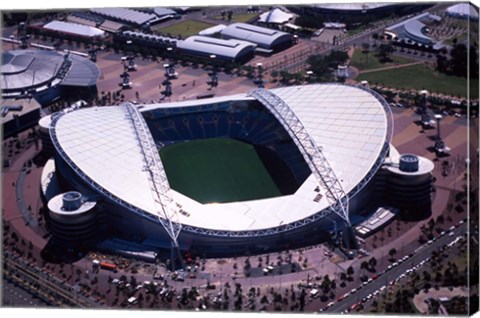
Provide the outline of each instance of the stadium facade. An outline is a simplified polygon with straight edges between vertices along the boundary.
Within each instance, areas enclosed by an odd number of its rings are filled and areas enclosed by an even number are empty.
[[[55,209],[49,213],[56,218],[52,236],[61,238],[68,228],[80,244],[91,244],[92,232],[85,229],[94,225],[98,240],[113,237],[133,242],[147,250],[157,250],[174,245],[185,251],[207,256],[230,255],[248,252],[253,253],[292,248],[321,242],[343,231],[346,245],[353,225],[366,219],[376,206],[385,203],[385,185],[388,181],[388,168],[399,164],[389,160],[393,127],[392,115],[388,105],[378,94],[365,88],[335,84],[318,84],[271,89],[255,89],[244,94],[200,100],[136,106],[127,103],[120,106],[87,108],[53,114],[48,130],[55,153],[55,164],[47,164],[42,179],[42,190],[45,200],[55,200]],[[281,196],[246,201],[202,204],[171,188],[158,152],[172,144],[218,137],[235,139],[253,145],[284,162],[277,170],[278,176],[289,175],[288,190]],[[68,208],[61,207],[62,193],[69,199],[72,195],[75,190],[75,197],[82,198],[76,206],[94,207],[81,213],[68,213]],[[401,174],[414,183],[418,175],[422,175],[421,183],[429,190],[429,169],[419,171],[409,167],[413,174],[411,179],[408,171]],[[55,235],[55,228],[62,230]]]

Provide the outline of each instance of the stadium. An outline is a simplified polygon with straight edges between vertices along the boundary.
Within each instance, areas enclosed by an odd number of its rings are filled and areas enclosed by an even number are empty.
[[[11,50],[2,52],[1,79],[2,87],[2,99],[19,99],[24,98],[35,99],[42,105],[46,105],[55,100],[61,96],[71,95],[75,96],[79,95],[86,96],[92,94],[96,94],[96,83],[100,76],[100,72],[97,66],[89,60],[83,57],[68,53],[66,54],[54,51],[40,50]]]
[[[343,233],[343,245],[348,248],[356,243],[351,226],[366,219],[371,211],[382,202],[386,178],[377,183],[377,175],[384,176],[386,169],[381,169],[389,155],[393,128],[391,111],[382,97],[367,88],[336,84],[317,84],[270,89],[255,89],[243,94],[207,99],[147,105],[124,104],[120,106],[86,108],[54,114],[47,126],[55,154],[55,165],[47,163],[42,178],[44,200],[56,199],[56,210],[62,210],[63,224],[55,223],[54,237],[76,239],[85,244],[91,236],[103,239],[114,237],[147,250],[165,249],[174,246],[197,255],[234,255],[291,248],[321,242]],[[60,209],[58,196],[65,192],[64,207]],[[71,204],[71,197],[78,197],[78,204]],[[95,208],[85,208],[87,202]]]

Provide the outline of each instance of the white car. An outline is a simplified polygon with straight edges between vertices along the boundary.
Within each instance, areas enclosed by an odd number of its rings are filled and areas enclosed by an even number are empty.
[[[454,236],[456,234],[453,232],[451,232],[447,235],[450,237]]]

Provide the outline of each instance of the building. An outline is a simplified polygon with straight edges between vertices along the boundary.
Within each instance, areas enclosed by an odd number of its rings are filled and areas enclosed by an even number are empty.
[[[312,6],[315,11],[321,13],[331,16],[344,16],[348,15],[352,16],[367,15],[378,16],[378,17],[393,14],[391,13],[402,15],[417,11],[432,5],[427,3],[420,4],[416,3],[415,4],[403,3],[384,3],[380,2],[378,3],[372,2],[344,3],[338,2],[340,3],[330,3],[316,4]]]
[[[169,37],[132,31],[124,31],[114,35],[114,41],[126,45],[127,41],[131,41],[135,45],[154,48],[157,49],[165,49],[169,47],[173,48],[177,46],[178,39]]]
[[[44,25],[43,28],[50,31],[54,31],[65,34],[71,34],[75,36],[79,36],[87,38],[104,38],[106,35],[104,31],[95,27],[76,23],[71,23],[62,21],[54,20]]]
[[[121,106],[88,108],[53,114],[50,126],[50,136],[56,152],[55,165],[49,164],[43,174],[51,179],[42,179],[42,187],[49,190],[48,181],[53,178],[70,191],[77,191],[85,202],[95,201],[95,213],[102,221],[95,225],[99,234],[134,242],[154,251],[170,248],[172,242],[182,250],[198,255],[236,255],[248,252],[253,253],[292,248],[318,243],[329,239],[338,232],[342,232],[344,246],[349,247],[353,240],[351,226],[361,223],[383,203],[386,179],[383,165],[393,163],[388,159],[393,129],[392,115],[388,105],[380,96],[366,88],[336,84],[310,85],[286,87],[269,90],[255,89],[244,94],[191,101],[136,106],[127,103]],[[277,175],[278,187],[289,186],[280,194],[259,198],[219,203],[203,203],[186,192],[174,190],[170,186],[165,164],[158,153],[173,145],[190,145],[185,141],[204,140],[211,138],[224,138],[237,140],[263,150],[270,159],[264,161],[273,175]],[[60,189],[55,192],[44,193],[44,200],[59,200],[57,196],[67,191]],[[68,226],[68,220],[61,227]]]
[[[99,15],[111,20],[118,22],[135,26],[140,26],[151,25],[163,21],[160,17],[153,13],[149,13],[141,12],[136,10],[123,8],[95,8],[89,10],[93,13]]]
[[[425,12],[425,13],[418,15],[388,27],[385,29],[385,33],[398,41],[404,40],[405,41],[421,44],[422,45],[435,46],[437,42],[434,38],[430,37],[428,34],[429,29],[427,24],[435,23],[441,21],[441,17]]]
[[[286,12],[279,8],[275,8],[271,10],[263,13],[262,13],[259,17],[258,21],[265,24],[277,24],[279,25],[287,23],[292,21],[295,17],[295,15],[290,13]]]
[[[282,50],[291,46],[294,42],[294,38],[291,34],[281,31],[257,26],[245,23],[234,23],[221,30],[220,35],[226,39],[234,39],[251,42],[257,45],[257,51],[269,53]]]
[[[45,105],[65,94],[76,95],[81,94],[84,96],[96,93],[96,83],[100,76],[100,72],[96,64],[83,57],[71,54],[54,51],[36,50],[14,50],[2,52],[1,80],[2,94],[2,99],[36,99],[41,105]]]
[[[210,37],[200,36],[191,36],[184,40],[177,41],[177,47],[181,53],[208,59],[214,54],[216,59],[236,63],[243,63],[253,58],[256,45],[250,42],[231,39],[227,40]]]
[[[477,11],[473,5],[469,3],[458,3],[447,8],[446,12],[448,16],[449,16],[461,19],[469,19],[473,21],[478,21],[479,19],[479,15]]]

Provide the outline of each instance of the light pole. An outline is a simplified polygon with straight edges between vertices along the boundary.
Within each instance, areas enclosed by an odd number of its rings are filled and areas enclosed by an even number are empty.
[[[211,54],[210,57],[212,65],[212,70],[210,74],[209,75],[211,76],[211,80],[210,83],[211,87],[217,87],[218,85],[218,79],[216,65],[216,56],[215,54]]]
[[[14,50],[14,43],[15,39],[14,41],[15,37],[15,34],[14,36],[13,34],[8,37],[10,38],[12,45],[12,50]]]
[[[314,71],[309,70],[307,71],[306,72],[306,81],[307,83],[311,83],[313,82],[313,78],[312,77],[314,73],[312,72]]]
[[[264,87],[263,82],[263,65],[262,63],[258,63],[256,64],[258,73],[257,78],[257,85],[259,88],[263,88]]]

